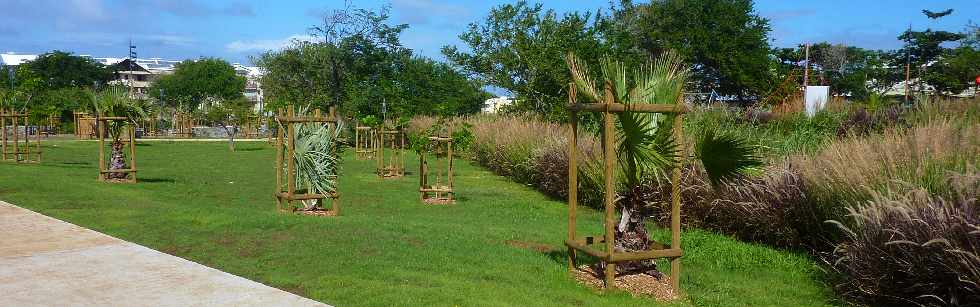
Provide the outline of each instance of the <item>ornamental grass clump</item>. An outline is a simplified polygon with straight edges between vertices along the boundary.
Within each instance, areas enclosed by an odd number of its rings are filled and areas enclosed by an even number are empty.
[[[832,221],[846,234],[846,238],[833,252],[832,267],[844,275],[835,286],[840,293],[851,299],[871,305],[886,306],[906,305],[965,306],[980,303],[980,211],[977,207],[977,194],[980,182],[975,169],[971,175],[951,175],[947,180],[951,193],[945,196],[933,196],[925,189],[913,189],[906,192],[893,191],[873,193],[873,198],[869,202],[848,209],[848,216],[840,221]]]

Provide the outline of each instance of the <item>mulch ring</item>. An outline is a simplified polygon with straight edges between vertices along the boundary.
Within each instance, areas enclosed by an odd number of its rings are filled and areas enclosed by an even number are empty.
[[[336,212],[331,210],[294,210],[293,212],[296,214],[302,215],[313,216],[337,216]]]
[[[427,198],[422,200],[425,204],[434,205],[451,205],[455,203],[455,199],[441,198]]]
[[[669,284],[669,278],[665,277],[661,279],[645,274],[634,274],[630,275],[616,276],[615,283],[616,288],[626,291],[635,296],[642,296],[651,297],[660,302],[675,300],[678,296]],[[595,272],[591,266],[583,265],[578,267],[573,273],[576,280],[585,285],[598,290],[604,289],[604,284],[603,277]]]

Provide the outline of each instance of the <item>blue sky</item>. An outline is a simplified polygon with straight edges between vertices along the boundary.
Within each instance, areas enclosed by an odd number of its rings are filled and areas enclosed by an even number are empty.
[[[292,37],[303,37],[310,26],[318,22],[319,13],[329,9],[343,7],[343,0],[294,1],[224,0],[216,1],[184,0],[0,0],[0,16],[0,52],[39,53],[56,49],[97,56],[125,57],[130,38],[137,44],[140,57],[157,57],[180,59],[207,56],[219,57],[234,62],[248,63],[249,56],[281,46]],[[771,37],[775,46],[790,46],[805,41],[827,41],[878,49],[893,49],[901,44],[894,38],[910,24],[915,28],[929,27],[955,31],[961,31],[969,20],[980,23],[980,4],[975,0],[925,1],[798,1],[765,0],[756,2],[756,11],[771,20],[773,30]],[[377,8],[387,3],[391,4],[393,23],[408,23],[410,27],[402,36],[403,44],[428,56],[442,60],[439,49],[444,45],[461,43],[457,37],[469,23],[481,20],[492,7],[509,1],[416,0],[393,0],[389,1],[354,1],[358,7]],[[609,0],[571,0],[567,1],[541,1],[545,7],[561,12],[594,10],[608,7]],[[954,14],[937,22],[928,20],[920,12],[925,8],[937,11],[947,8],[955,8]]]

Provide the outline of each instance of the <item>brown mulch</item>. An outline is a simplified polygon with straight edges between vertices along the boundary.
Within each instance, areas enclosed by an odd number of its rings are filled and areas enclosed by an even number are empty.
[[[651,297],[658,301],[664,302],[674,300],[679,297],[669,283],[669,277],[665,277],[661,279],[645,274],[631,274],[631,275],[616,276],[615,285],[617,288],[628,292],[635,296],[642,296]],[[603,277],[595,272],[591,266],[583,265],[578,267],[573,273],[576,280],[585,285],[595,289],[604,289],[604,284]]]
[[[317,216],[337,216],[336,212],[328,210],[297,210],[293,211],[293,212],[300,215]]]
[[[455,203],[455,200],[451,199],[441,198],[425,198],[427,199],[423,199],[423,202],[427,204],[434,205],[450,205]]]

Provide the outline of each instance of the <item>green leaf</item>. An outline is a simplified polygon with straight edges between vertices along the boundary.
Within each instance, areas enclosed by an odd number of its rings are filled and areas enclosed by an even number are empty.
[[[704,133],[697,141],[695,150],[696,156],[700,159],[711,182],[716,185],[725,179],[743,175],[746,170],[763,165],[761,159],[756,155],[757,147],[748,143],[744,140],[733,135],[723,134],[718,134],[712,129],[708,129]]]

